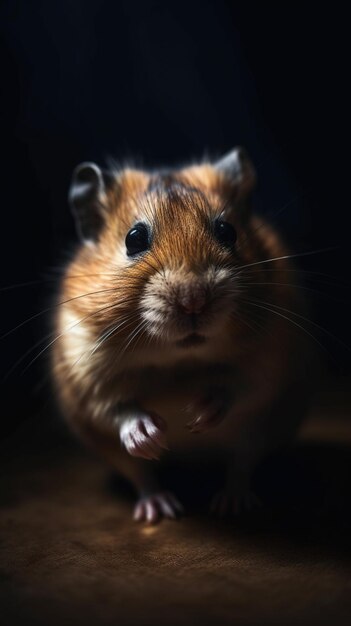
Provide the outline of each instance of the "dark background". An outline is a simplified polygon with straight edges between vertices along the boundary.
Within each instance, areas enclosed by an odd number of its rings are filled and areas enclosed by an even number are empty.
[[[350,345],[349,267],[348,114],[346,101],[349,73],[346,26],[349,21],[336,4],[323,8],[270,3],[188,2],[89,1],[31,2],[23,0],[1,3],[1,242],[1,334],[7,333],[29,317],[49,307],[60,270],[77,242],[66,199],[72,168],[82,160],[95,160],[102,165],[110,155],[118,160],[133,159],[140,165],[178,164],[206,153],[218,156],[240,143],[247,148],[257,168],[259,183],[255,197],[256,210],[272,216],[296,253],[333,247],[329,251],[302,258],[304,269],[327,274],[333,278],[309,274],[305,284],[315,292],[314,320],[328,332],[307,326],[326,347],[328,367],[333,375],[342,375],[350,369],[349,351],[340,342]],[[33,411],[33,406],[47,394],[45,354],[31,363],[46,341],[26,355],[33,346],[50,332],[48,311],[1,339],[2,416],[1,433],[10,432]],[[39,283],[13,288],[8,287],[28,281]]]

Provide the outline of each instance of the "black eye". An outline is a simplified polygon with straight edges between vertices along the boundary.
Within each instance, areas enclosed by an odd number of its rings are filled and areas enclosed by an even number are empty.
[[[214,234],[218,242],[229,248],[233,247],[237,239],[237,234],[235,229],[230,223],[223,221],[217,218],[214,223]]]
[[[147,250],[150,246],[149,233],[146,225],[142,223],[138,223],[128,232],[125,241],[128,256],[132,256],[143,252]]]

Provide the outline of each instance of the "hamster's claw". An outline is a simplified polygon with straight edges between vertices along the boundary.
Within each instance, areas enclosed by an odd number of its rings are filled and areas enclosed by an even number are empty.
[[[162,518],[175,519],[184,513],[184,510],[182,506],[172,493],[168,492],[159,492],[143,498],[138,501],[135,507],[133,517],[134,520],[139,522],[143,521],[149,524],[155,524],[161,520]]]
[[[198,416],[195,419],[186,424],[191,433],[202,433],[215,426],[223,419],[226,411],[226,403],[221,399],[210,398],[202,401],[188,408]]]
[[[159,416],[143,414],[126,419],[123,423],[120,430],[120,437],[122,445],[130,455],[143,458],[147,460],[153,460],[158,459],[161,453],[162,449],[167,449],[165,433],[165,423]]]

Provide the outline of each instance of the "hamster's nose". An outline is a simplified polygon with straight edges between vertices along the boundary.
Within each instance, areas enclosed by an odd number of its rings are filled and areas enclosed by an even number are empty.
[[[206,290],[202,286],[194,286],[179,294],[178,301],[178,305],[181,312],[190,315],[197,315],[201,313],[205,307],[207,300]]]

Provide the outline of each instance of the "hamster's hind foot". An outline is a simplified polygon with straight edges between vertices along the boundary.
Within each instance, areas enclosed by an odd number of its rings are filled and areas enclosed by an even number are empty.
[[[176,519],[185,512],[182,505],[171,492],[161,492],[157,492],[141,498],[136,504],[133,517],[135,521],[143,521],[151,524],[155,524],[163,518]]]
[[[256,510],[262,506],[262,502],[254,492],[250,490],[246,490],[237,492],[224,488],[217,493],[213,498],[210,509],[212,514],[218,517],[235,517],[241,514],[250,512]]]

